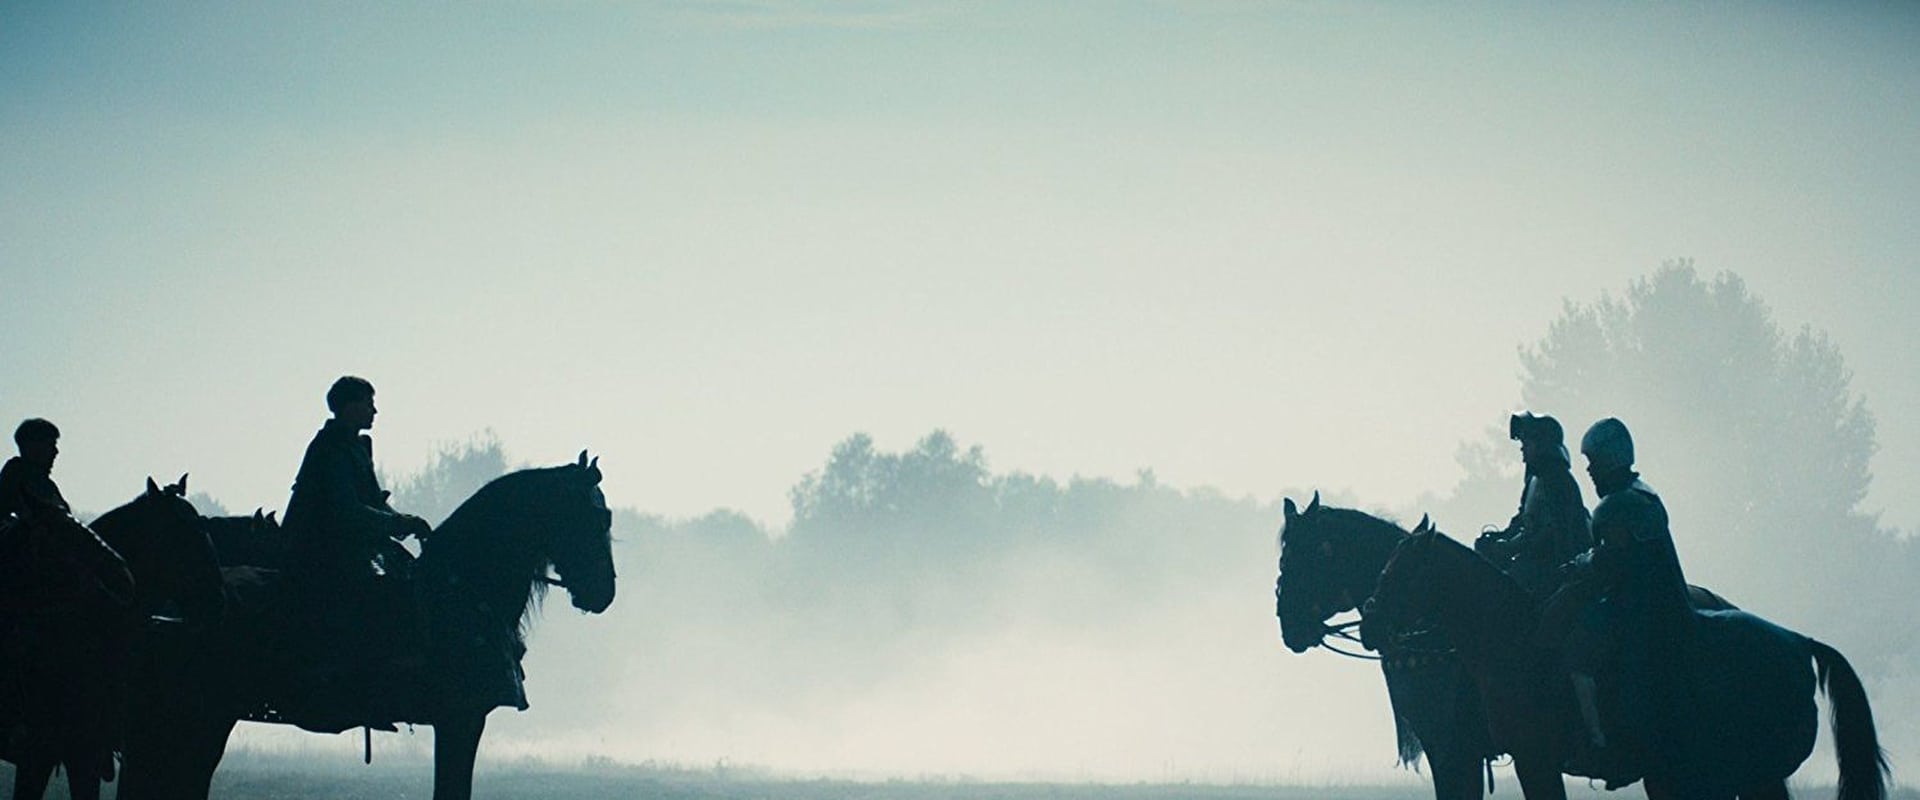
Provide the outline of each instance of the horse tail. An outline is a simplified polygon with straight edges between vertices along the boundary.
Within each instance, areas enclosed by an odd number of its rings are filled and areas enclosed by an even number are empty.
[[[1841,653],[1824,643],[1808,639],[1816,666],[1819,685],[1828,695],[1831,708],[1831,723],[1839,770],[1837,800],[1884,800],[1890,769],[1885,751],[1880,747],[1866,692],[1857,674]]]

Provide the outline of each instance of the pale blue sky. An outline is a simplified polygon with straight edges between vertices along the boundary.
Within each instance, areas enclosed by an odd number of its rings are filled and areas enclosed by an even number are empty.
[[[1911,5],[1274,3],[829,3],[163,4],[6,3],[0,15],[0,423],[43,414],[66,429],[57,477],[79,507],[101,510],[135,494],[144,476],[184,473],[234,508],[280,507],[333,377],[352,371],[380,386],[377,456],[391,472],[416,469],[435,445],[491,426],[519,458],[553,463],[588,445],[603,455],[610,501],[680,516],[729,505],[778,526],[791,484],[855,430],[898,449],[938,426],[986,447],[995,468],[1126,477],[1150,466],[1164,482],[1269,497],[1286,487],[1321,485],[1391,508],[1456,482],[1455,446],[1502,422],[1518,400],[1516,347],[1540,338],[1566,298],[1587,302],[1678,256],[1741,273],[1790,329],[1806,323],[1831,331],[1881,424],[1873,506],[1920,530],[1920,375],[1912,355],[1920,330],[1920,14]],[[1154,737],[1085,729],[1104,760],[1073,761],[1038,746],[1009,763],[989,731],[932,744],[898,736],[903,720],[974,732],[996,681],[1019,680],[1100,706],[1120,665],[1054,650],[1015,631],[936,676],[904,675],[866,704],[815,720],[714,719],[669,741],[526,744],[706,763],[718,758],[807,769],[1072,770],[1077,777],[1419,780],[1390,770],[1378,674],[1344,663],[1261,652],[1135,718],[1207,735]],[[1178,651],[1144,644],[1131,677],[1157,687],[1191,674]],[[1288,695],[1304,715],[1347,728],[1293,727],[1246,699],[1250,689]]]
[[[1540,337],[1566,297],[1588,301],[1677,256],[1742,273],[1789,327],[1809,322],[1834,334],[1882,426],[1874,506],[1920,527],[1920,461],[1913,299],[1919,296],[1920,13],[1895,4],[1809,9],[1757,4],[1592,6],[1287,3],[523,3],[468,7],[9,4],[0,23],[0,419],[48,415],[67,430],[58,476],[81,507],[103,509],[134,493],[142,476],[183,473],[234,507],[280,506],[330,379],[352,371],[380,386],[379,458],[393,472],[418,467],[434,444],[492,426],[519,458],[555,462],[588,445],[605,454],[612,502],[682,515],[730,505],[778,525],[790,484],[854,430],[897,448],[938,426],[987,449],[997,468],[1123,476],[1150,466],[1166,481],[1268,497],[1285,485],[1344,487],[1385,506],[1453,485],[1455,444],[1499,423],[1517,400],[1515,347]]]

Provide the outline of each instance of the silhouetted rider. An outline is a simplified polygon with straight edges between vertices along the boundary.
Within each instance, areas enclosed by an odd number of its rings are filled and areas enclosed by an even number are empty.
[[[374,473],[371,438],[361,432],[371,428],[376,414],[373,386],[365,379],[349,376],[338,379],[325,396],[332,416],[316,434],[305,452],[286,511],[283,529],[292,544],[287,570],[306,612],[315,616],[323,640],[315,643],[326,657],[348,665],[391,654],[392,638],[408,613],[405,592],[392,573],[406,572],[411,558],[397,542],[410,535],[425,536],[430,528],[422,518],[393,510]]]
[[[1603,779],[1612,787],[1636,780],[1667,747],[1676,714],[1683,713],[1682,660],[1691,643],[1692,617],[1687,585],[1670,533],[1667,513],[1660,497],[1633,470],[1634,446],[1626,426],[1609,417],[1594,424],[1582,439],[1581,450],[1588,460],[1588,471],[1600,500],[1592,515],[1593,549],[1569,563],[1570,585],[1550,603],[1548,619],[1556,617],[1555,605],[1577,603],[1563,647],[1586,729],[1584,745],[1566,767],[1570,773]],[[1599,678],[1609,676],[1616,702],[1603,705],[1615,717],[1604,726]]]
[[[9,459],[0,468],[0,519],[10,513],[25,518],[36,510],[36,505],[71,514],[71,509],[51,477],[51,471],[58,454],[59,428],[45,419],[33,418],[22,421],[13,435],[20,454]]]
[[[72,513],[69,505],[50,476],[58,451],[59,429],[46,419],[32,418],[24,421],[15,429],[14,438],[20,454],[7,460],[0,468],[0,636],[7,635],[13,620],[34,598],[28,596],[26,575],[31,568],[32,548],[28,540],[26,521],[40,513]],[[93,554],[98,548],[84,551]]]
[[[0,735],[16,746],[37,748],[35,758],[53,758],[64,764],[74,786],[98,788],[98,780],[112,776],[111,743],[114,739],[115,669],[120,662],[123,630],[115,623],[132,594],[132,581],[119,554],[84,527],[68,519],[72,510],[50,474],[58,455],[59,428],[45,419],[33,418],[21,422],[13,435],[20,454],[0,466]],[[14,761],[29,755],[15,749]]]
[[[1565,447],[1563,428],[1555,418],[1526,412],[1510,417],[1509,437],[1520,442],[1525,474],[1519,509],[1506,529],[1484,534],[1475,542],[1475,549],[1511,575],[1536,597],[1545,598],[1559,588],[1563,579],[1559,567],[1591,547],[1590,520]]]
[[[362,378],[347,376],[336,381],[327,393],[327,404],[333,415],[316,434],[306,450],[282,524],[294,547],[292,571],[328,582],[352,582],[378,574],[377,562],[392,557],[394,551],[388,543],[429,532],[429,526],[422,518],[393,510],[374,473],[371,438],[361,432],[372,428],[376,412],[373,386]]]

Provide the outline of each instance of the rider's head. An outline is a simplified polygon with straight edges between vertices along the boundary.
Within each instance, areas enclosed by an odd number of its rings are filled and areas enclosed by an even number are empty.
[[[334,382],[326,396],[327,404],[334,417],[352,426],[357,430],[371,429],[377,411],[374,405],[374,389],[370,382],[356,376],[343,376]]]
[[[1560,423],[1552,416],[1536,416],[1529,411],[1510,416],[1509,429],[1510,438],[1521,442],[1523,462],[1532,465],[1547,463],[1568,463],[1569,459],[1564,443],[1564,432]]]
[[[30,418],[20,423],[14,434],[14,439],[23,460],[50,472],[58,453],[57,441],[60,435],[59,429],[50,421],[39,418]]]
[[[1627,427],[1618,419],[1610,417],[1596,422],[1588,429],[1581,442],[1581,451],[1588,459],[1588,474],[1598,480],[1603,476],[1631,470],[1635,459],[1633,442]]]

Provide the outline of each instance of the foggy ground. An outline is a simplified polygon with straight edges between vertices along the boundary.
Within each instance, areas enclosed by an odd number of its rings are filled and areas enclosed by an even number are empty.
[[[1432,796],[1423,782],[1393,786],[1170,783],[1040,783],[986,782],[960,777],[878,780],[790,777],[749,768],[718,767],[698,769],[593,761],[571,764],[528,760],[479,769],[474,796],[479,799],[540,797],[544,800],[584,800],[588,798],[653,798],[659,800],[1103,800],[1420,800]],[[334,759],[239,753],[231,755],[216,777],[213,796],[269,800],[423,798],[431,795],[431,765],[419,759],[377,757],[373,766]],[[1610,794],[1575,780],[1568,787],[1572,799],[1645,800],[1638,786]],[[1498,770],[1495,798],[1519,798],[1509,769]],[[0,800],[11,800],[12,765],[0,763]],[[1832,796],[1831,786],[1795,786],[1795,797],[1820,798]],[[1899,788],[1888,795],[1895,800],[1920,800],[1920,792]],[[57,777],[48,797],[65,797],[65,786]],[[103,796],[115,797],[111,784]]]

